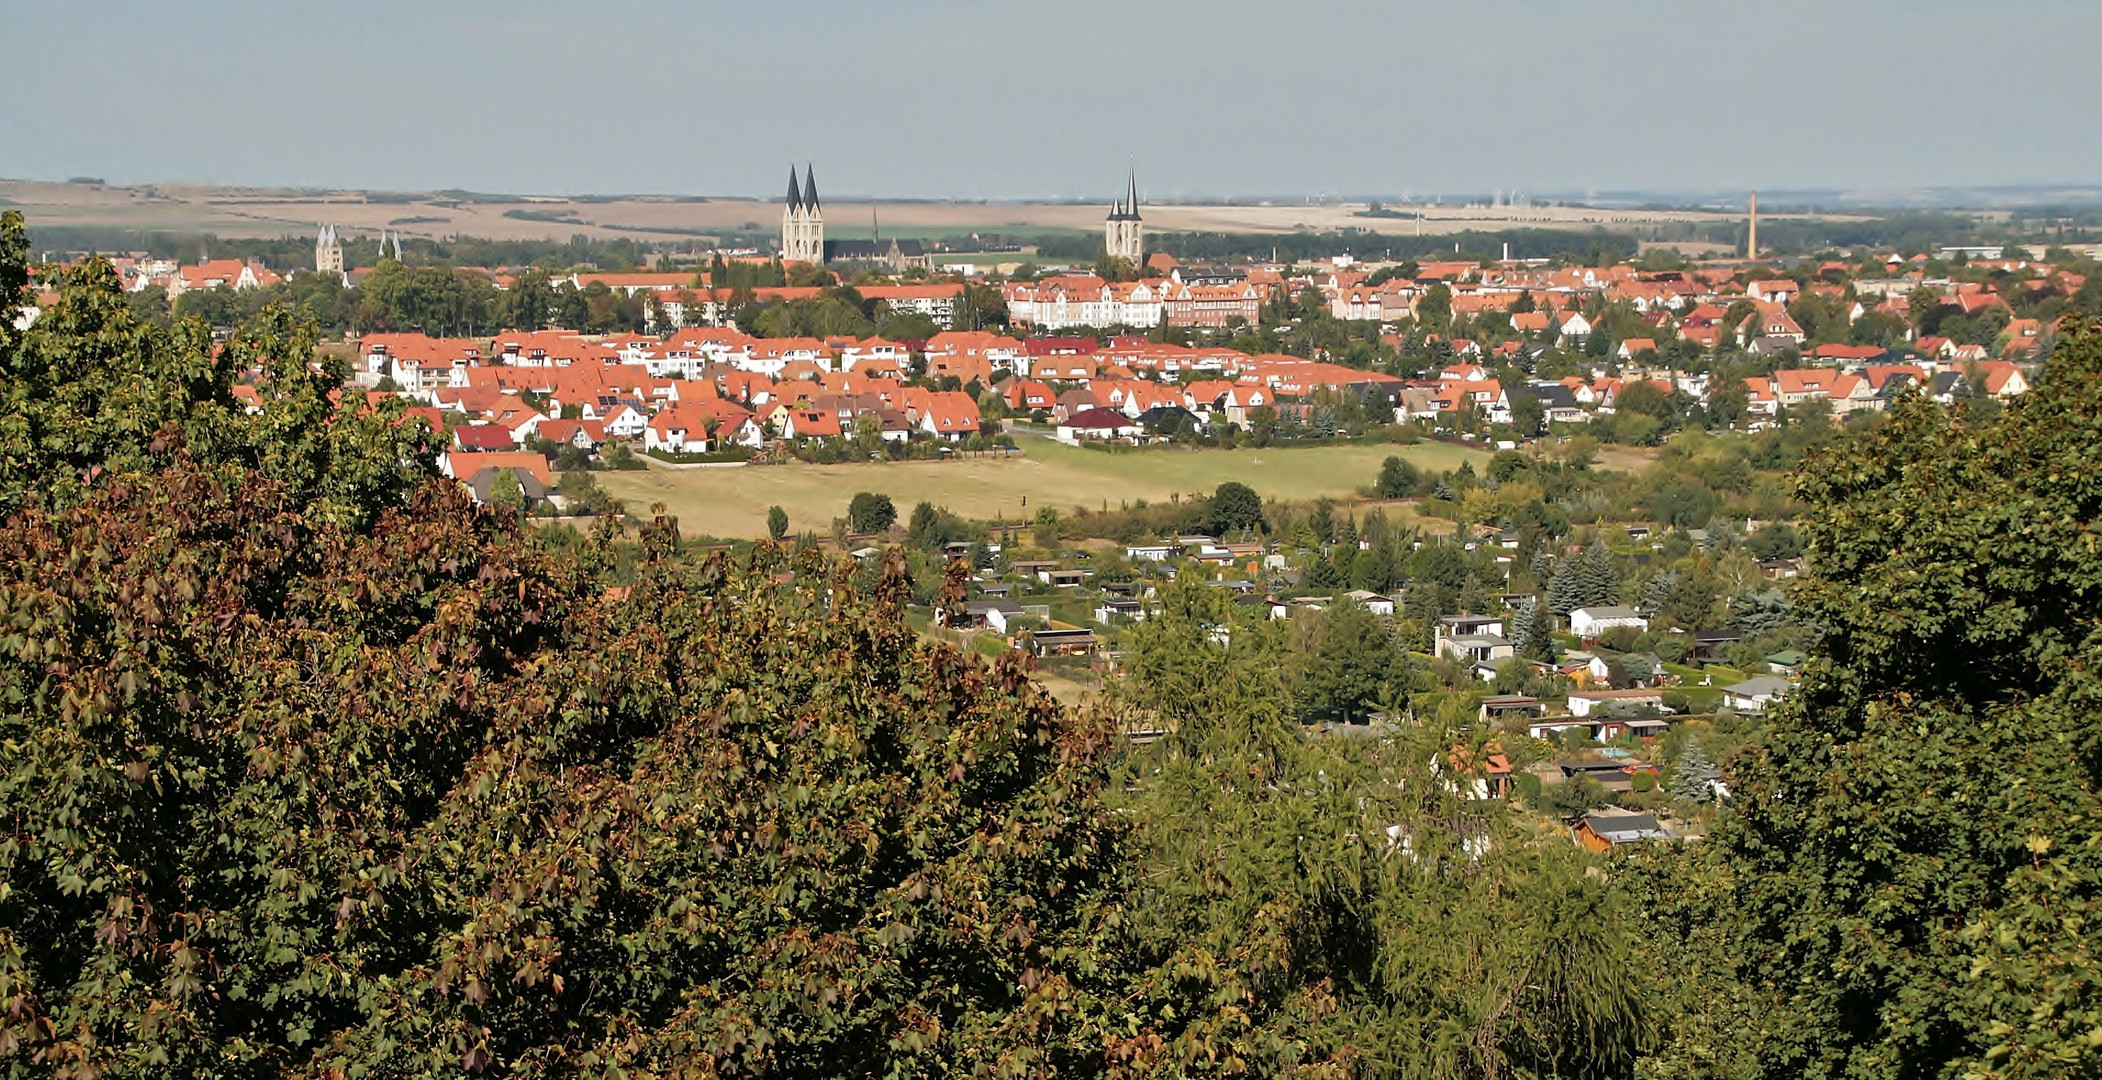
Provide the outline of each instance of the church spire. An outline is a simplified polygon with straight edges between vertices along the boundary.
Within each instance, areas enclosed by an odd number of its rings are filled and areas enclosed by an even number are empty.
[[[791,210],[800,210],[803,205],[803,200],[799,191],[797,177],[791,165],[786,198],[786,207]]]
[[[820,209],[820,205],[814,178],[814,167],[806,164],[804,196],[808,208],[814,211]]]
[[[1127,211],[1131,219],[1135,220],[1139,219],[1138,204],[1135,182],[1135,169],[1129,175],[1129,185],[1127,201]]]

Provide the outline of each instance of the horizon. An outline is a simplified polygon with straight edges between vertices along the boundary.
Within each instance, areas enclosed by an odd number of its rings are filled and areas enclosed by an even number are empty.
[[[1584,194],[1871,193],[2081,188],[2102,180],[2102,121],[1970,92],[1919,102],[1913,70],[1883,56],[1935,56],[1948,0],[1830,6],[1784,0],[1749,27],[1726,11],[1637,0],[1602,11],[1531,0],[1453,10],[1416,10],[1357,0],[1283,14],[1236,1],[1133,9],[1086,0],[1054,19],[940,0],[759,10],[618,0],[583,11],[550,0],[472,1],[435,12],[392,0],[357,12],[236,0],[199,13],[122,0],[90,25],[48,6],[0,0],[19,55],[0,72],[0,90],[16,107],[0,118],[1,171],[26,178],[350,191],[464,191],[572,197],[625,193],[774,200],[785,163],[815,164],[835,200],[1054,202],[1107,200],[1135,170],[1147,201],[1376,198],[1399,203],[1516,193],[1574,202]],[[2025,45],[2021,101],[2082,100],[2083,45],[2102,38],[2102,6],[2023,0],[1994,10],[2008,24],[2057,27]],[[1758,63],[1732,72],[1720,42]],[[1822,41],[1861,42],[1848,56],[1831,56]],[[596,27],[606,46],[577,46]]]

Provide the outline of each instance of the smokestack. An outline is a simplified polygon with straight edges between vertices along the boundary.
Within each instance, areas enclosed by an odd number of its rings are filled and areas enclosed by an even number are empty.
[[[1749,211],[1749,230],[1747,250],[1747,259],[1756,260],[1758,249],[1758,209],[1757,192],[1753,190],[1750,194]]]

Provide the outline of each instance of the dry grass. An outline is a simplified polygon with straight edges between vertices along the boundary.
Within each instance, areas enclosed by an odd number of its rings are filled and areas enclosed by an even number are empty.
[[[1019,458],[821,466],[805,464],[598,474],[600,484],[639,513],[660,502],[679,518],[684,534],[748,538],[764,534],[767,507],[780,504],[788,513],[792,530],[825,533],[857,491],[889,494],[903,515],[922,500],[976,520],[1026,520],[1044,505],[1060,510],[1117,508],[1140,499],[1156,501],[1210,492],[1229,479],[1246,483],[1268,498],[1291,500],[1350,496],[1373,482],[1383,459],[1397,454],[1428,471],[1445,471],[1472,459],[1480,469],[1486,454],[1445,444],[1339,446],[1260,450],[1155,450],[1117,454],[1075,448],[1038,438],[1024,439],[1026,453]]]

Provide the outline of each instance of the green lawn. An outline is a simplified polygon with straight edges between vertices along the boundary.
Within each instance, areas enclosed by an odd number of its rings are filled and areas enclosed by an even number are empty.
[[[1485,453],[1432,441],[1413,445],[1349,445],[1263,450],[1153,450],[1113,453],[1069,447],[1044,438],[1021,438],[1025,453],[1017,458],[821,466],[799,463],[778,466],[598,473],[598,483],[640,515],[662,501],[688,534],[731,538],[763,535],[768,506],[780,505],[788,512],[792,533],[810,529],[824,535],[857,491],[889,494],[902,518],[922,499],[972,519],[1025,520],[1047,504],[1068,514],[1077,505],[1099,510],[1143,498],[1152,501],[1209,492],[1229,479],[1247,483],[1266,497],[1288,500],[1354,496],[1357,489],[1373,482],[1385,457],[1398,454],[1426,471],[1445,471],[1472,459],[1481,470]]]

